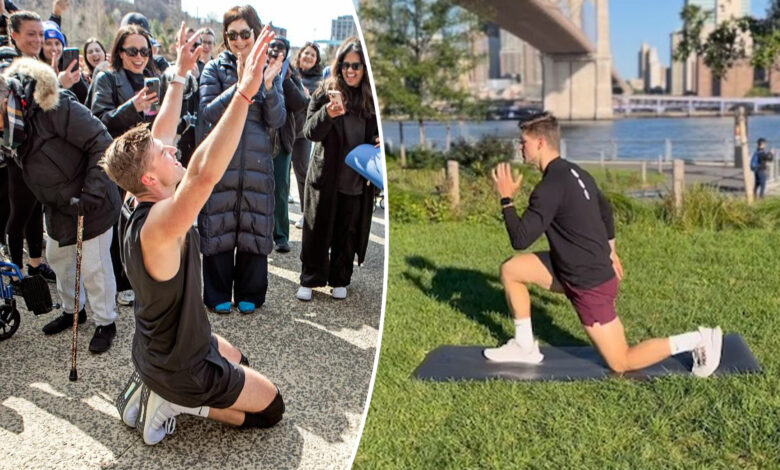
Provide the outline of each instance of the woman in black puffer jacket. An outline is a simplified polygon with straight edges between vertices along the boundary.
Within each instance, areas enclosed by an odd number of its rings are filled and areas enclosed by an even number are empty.
[[[232,297],[238,305],[239,311],[249,313],[264,303],[267,287],[267,256],[273,249],[274,184],[272,147],[268,130],[282,126],[287,118],[279,73],[282,62],[274,61],[265,70],[264,84],[256,96],[244,98],[252,101],[239,145],[228,168],[199,215],[198,226],[201,239],[200,247],[203,254],[204,303],[219,313],[230,313]],[[225,13],[223,23],[224,42],[227,49],[205,66],[200,81],[200,110],[199,119],[205,133],[217,122],[235,93],[235,85],[243,67],[238,61],[246,58],[261,30],[261,22],[252,6],[233,7]]]

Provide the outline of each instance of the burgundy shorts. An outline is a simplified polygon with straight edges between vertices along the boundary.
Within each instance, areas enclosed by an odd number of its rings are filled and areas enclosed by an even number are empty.
[[[553,278],[552,291],[563,291],[572,304],[583,325],[590,327],[595,323],[605,325],[616,318],[616,313],[614,305],[618,289],[618,281],[616,276],[597,286],[590,288],[579,288],[559,279],[553,268],[549,252],[536,252],[535,254],[549,271]]]
[[[597,323],[604,325],[610,322],[616,318],[616,313],[614,304],[618,289],[618,281],[616,276],[597,286],[590,288],[577,288],[566,282],[562,282],[565,294],[574,307],[583,325],[590,327]]]

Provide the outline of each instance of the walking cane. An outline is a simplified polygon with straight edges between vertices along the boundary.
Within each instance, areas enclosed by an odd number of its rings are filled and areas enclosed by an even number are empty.
[[[78,377],[76,364],[77,352],[77,328],[79,308],[81,264],[82,258],[83,221],[83,215],[79,206],[79,199],[75,197],[71,199],[71,205],[76,205],[78,209],[77,230],[76,257],[75,286],[74,290],[75,294],[73,319],[72,338],[72,357],[71,368],[69,378],[70,381],[77,381]]]

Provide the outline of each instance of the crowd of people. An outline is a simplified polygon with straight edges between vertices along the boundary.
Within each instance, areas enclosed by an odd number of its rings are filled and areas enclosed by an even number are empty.
[[[134,306],[136,329],[131,350],[135,371],[116,403],[125,424],[141,428],[147,444],[159,443],[175,414],[190,413],[237,425],[267,427],[279,421],[285,408],[279,389],[248,365],[247,357],[210,329],[207,309],[219,314],[255,312],[267,300],[269,253],[290,253],[290,170],[294,171],[303,216],[293,225],[302,230],[300,287],[295,295],[302,301],[312,300],[312,288],[330,286],[333,299],[346,298],[356,256],[364,262],[377,188],[345,164],[345,155],[359,144],[378,144],[378,128],[362,43],[355,36],[342,42],[328,68],[317,44],[309,41],[295,50],[287,39],[273,34],[252,6],[236,6],[225,12],[220,36],[210,29],[182,28],[175,40],[176,60],[172,65],[155,52],[160,44],[151,36],[148,19],[140,13],[125,14],[109,48],[93,37],[76,49],[70,46],[60,18],[67,13],[68,0],[55,0],[48,21],[5,0],[0,29],[7,25],[9,45],[0,48],[0,96],[3,128],[0,223],[11,261],[22,268],[25,239],[29,258],[24,275],[39,275],[55,283],[64,311],[42,329],[52,335],[87,320],[87,299],[96,328],[88,349],[96,354],[109,350],[116,333],[117,303]],[[75,312],[77,216],[84,215],[79,312]]]

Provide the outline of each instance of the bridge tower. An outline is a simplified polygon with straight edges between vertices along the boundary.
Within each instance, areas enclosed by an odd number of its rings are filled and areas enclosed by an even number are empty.
[[[577,28],[581,28],[582,8],[585,1],[590,1],[594,4],[596,16],[596,45],[595,52],[586,54],[544,53],[543,58],[543,101],[544,109],[553,113],[561,120],[575,120],[612,119],[612,65],[609,41],[609,27],[608,0],[560,0],[568,11],[570,20]]]

